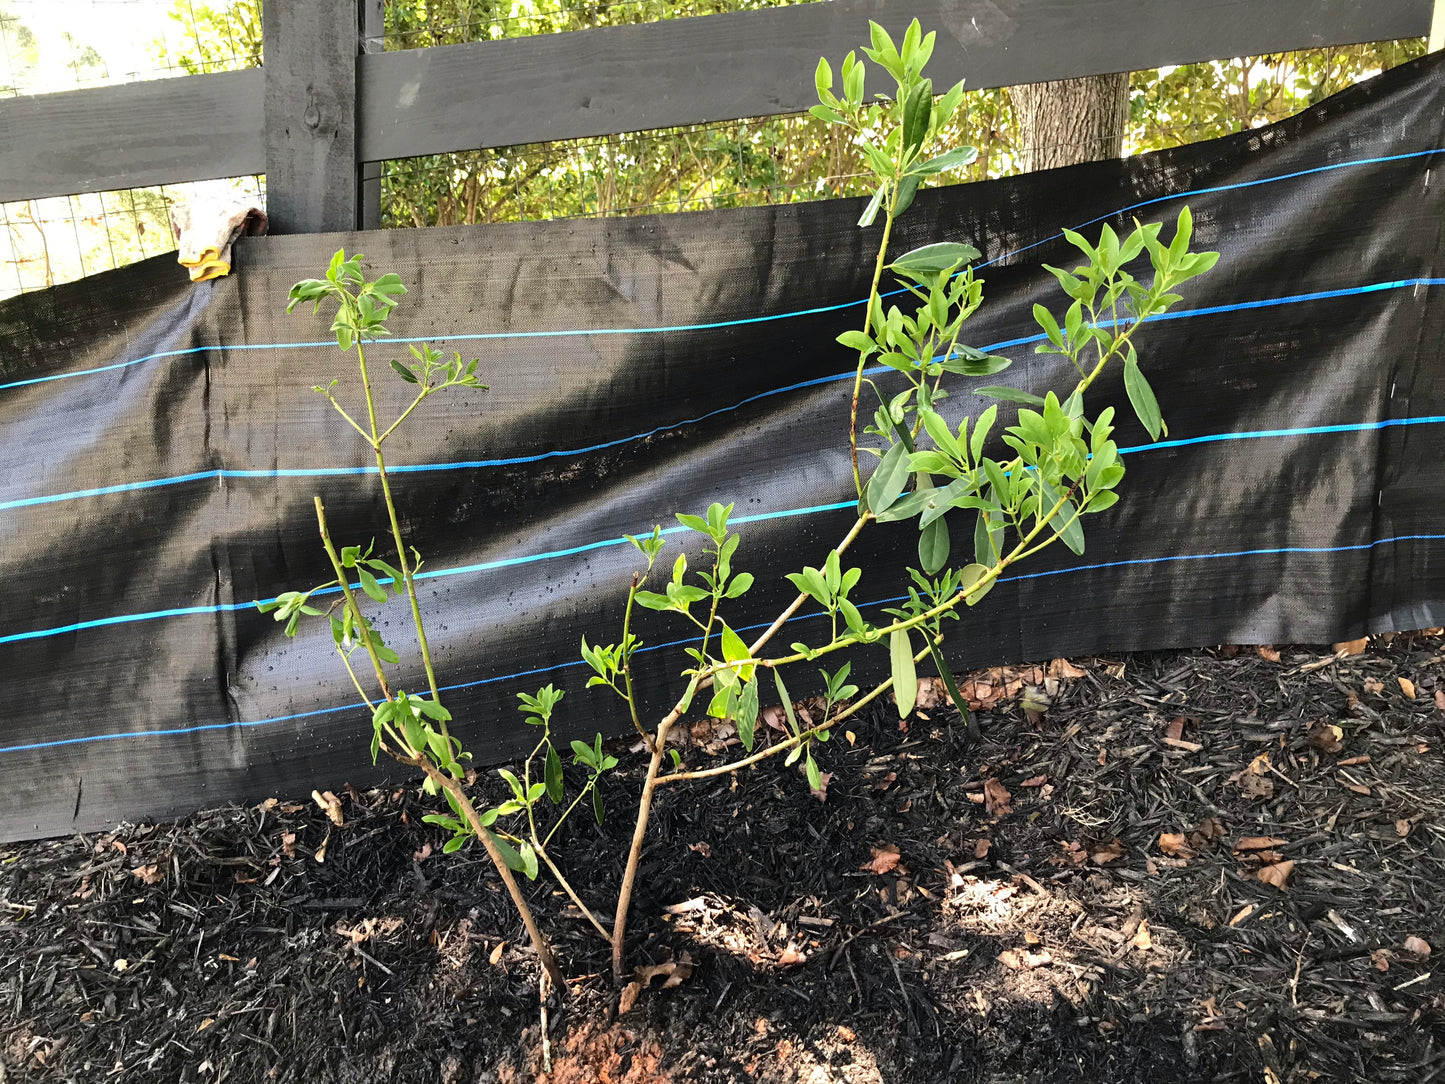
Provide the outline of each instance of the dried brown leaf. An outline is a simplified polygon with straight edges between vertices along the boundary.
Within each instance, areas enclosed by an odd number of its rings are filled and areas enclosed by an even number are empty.
[[[1338,725],[1322,722],[1314,723],[1306,738],[1309,744],[1329,754],[1336,754],[1342,751],[1344,732]]]
[[[642,988],[642,984],[636,980],[627,984],[620,995],[618,1009],[619,1015],[627,1014],[634,1007],[640,995]]]
[[[1431,945],[1422,938],[1412,934],[1404,939],[1403,948],[1421,958],[1428,958],[1432,951]]]
[[[796,949],[793,945],[789,944],[782,951],[779,955],[777,963],[781,966],[794,966],[802,963],[806,961],[807,957],[805,953]]]
[[[975,859],[985,859],[989,852],[991,847],[991,840],[986,838],[977,840],[974,850],[974,855]]]
[[[1175,741],[1182,740],[1186,721],[1185,717],[1180,716],[1173,719],[1168,725],[1166,729],[1166,738]]]
[[[897,847],[891,843],[871,848],[872,859],[861,868],[877,875],[883,875],[893,871],[899,866],[901,856]]]
[[[1407,698],[1415,699],[1416,693],[1416,687],[1412,681],[1402,676],[1397,676],[1397,681],[1402,691]]]
[[[500,962],[506,945],[504,940],[496,945],[489,955],[489,963],[494,966]]]
[[[1271,645],[1266,644],[1264,645],[1256,645],[1255,649],[1258,656],[1266,661],[1276,663],[1280,662],[1281,658],[1279,651]]]
[[[698,854],[705,858],[710,858],[712,854],[712,850],[710,844],[706,841],[702,841],[689,844],[689,850]]]
[[[815,798],[821,802],[826,802],[829,783],[833,777],[833,773],[827,772],[819,772],[820,783],[817,788],[810,787],[810,794]]]
[[[1012,812],[1011,794],[997,778],[991,777],[985,781],[984,790],[984,798],[987,811],[996,816],[1001,816]]]
[[[1283,838],[1260,836],[1258,837],[1242,837],[1234,843],[1233,850],[1236,854],[1243,852],[1268,850],[1278,847],[1286,846],[1289,841]]]
[[[1166,855],[1188,859],[1194,857],[1196,853],[1195,849],[1189,845],[1187,837],[1182,833],[1161,833],[1158,842],[1159,849]]]
[[[1257,871],[1256,876],[1259,881],[1282,890],[1286,890],[1288,879],[1294,867],[1294,861],[1287,860],[1263,867]]]
[[[326,814],[333,824],[339,827],[344,826],[344,819],[339,799],[332,791],[320,792],[314,789],[310,795],[316,803]]]
[[[1044,786],[1048,781],[1048,774],[1041,774],[1022,781],[1020,786],[1024,788],[1036,788]]]
[[[1095,864],[1104,865],[1115,861],[1124,855],[1125,849],[1122,841],[1116,838],[1108,843],[1096,848],[1090,857]]]
[[[1445,688],[1437,688],[1434,694],[1434,701],[1438,710],[1445,712]]]
[[[159,864],[151,864],[132,869],[130,873],[147,885],[156,885],[165,878],[165,868]]]
[[[297,833],[293,832],[285,832],[282,836],[282,848],[283,854],[287,857],[294,857],[296,853]]]
[[[1152,946],[1152,939],[1147,920],[1141,920],[1133,938],[1133,945],[1137,948],[1143,951],[1149,950]]]
[[[1048,860],[1051,865],[1058,866],[1071,866],[1076,867],[1081,866],[1088,860],[1088,854],[1081,845],[1073,841],[1061,841],[1060,846],[1063,853],[1050,856]]]
[[[1362,637],[1355,640],[1340,642],[1333,644],[1333,649],[1337,655],[1344,656],[1358,655],[1365,651],[1368,641],[1368,637]]]
[[[1075,665],[1065,658],[1058,658],[1051,661],[1048,668],[1049,675],[1059,678],[1074,679],[1085,677],[1087,672]]]

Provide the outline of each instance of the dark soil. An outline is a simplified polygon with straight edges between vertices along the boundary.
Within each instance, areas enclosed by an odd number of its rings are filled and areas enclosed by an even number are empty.
[[[905,727],[880,709],[825,746],[826,802],[777,757],[752,771],[664,791],[655,813],[631,927],[635,964],[692,963],[659,974],[630,1011],[617,1017],[604,944],[544,880],[529,891],[573,978],[568,1005],[550,1010],[551,1083],[674,1081],[1445,1081],[1445,993],[1426,946],[1445,953],[1445,641],[1417,633],[1348,657],[1288,648],[1279,662],[1250,649],[1140,655],[1033,673],[1053,702],[1000,700],[981,716],[983,740],[969,749],[958,715],[942,703],[923,708]],[[342,827],[306,797],[0,851],[0,1080],[497,1084],[536,1079],[542,1059],[535,959],[481,851],[442,856],[440,834],[419,820],[433,803],[410,788],[363,793],[339,789]],[[636,773],[611,778],[605,829],[578,818],[555,851],[583,894],[604,911],[619,879]]]

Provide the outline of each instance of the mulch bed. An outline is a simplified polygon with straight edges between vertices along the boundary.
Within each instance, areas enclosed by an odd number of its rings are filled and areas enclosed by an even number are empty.
[[[753,771],[665,791],[655,813],[632,923],[633,961],[653,972],[636,1005],[619,1017],[603,943],[545,880],[529,889],[570,973],[572,998],[548,1013],[551,1071],[543,1074],[536,961],[479,848],[444,857],[416,787],[361,792],[339,787],[341,827],[305,796],[105,834],[0,848],[0,1080],[20,1081],[304,1082],[308,1084],[719,1081],[1445,1081],[1445,991],[1427,947],[1445,947],[1445,640],[1413,633],[1339,659],[1325,649],[1221,649],[1084,660],[1036,673],[1045,695],[994,702],[975,745],[945,703],[925,707],[905,726],[880,709],[825,746],[826,802],[777,757]],[[612,777],[604,829],[578,818],[555,851],[584,895],[603,908],[619,878],[637,774]]]

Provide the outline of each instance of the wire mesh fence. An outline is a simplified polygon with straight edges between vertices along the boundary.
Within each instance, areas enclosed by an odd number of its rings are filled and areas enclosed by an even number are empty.
[[[46,198],[0,204],[0,299],[70,281],[176,250],[176,238],[170,222],[170,206],[176,201],[219,192],[264,203],[264,177],[252,176],[225,180]]]
[[[866,193],[867,176],[859,148],[840,132],[807,115],[757,118],[595,138],[466,151],[380,163],[382,226],[391,228],[645,214],[783,203]],[[259,66],[262,59],[261,0],[0,0],[0,97]],[[1121,129],[1099,134],[1106,153],[1133,153],[1206,139],[1278,120],[1358,80],[1424,53],[1423,39],[1245,58],[1132,73]],[[175,248],[168,205],[220,185],[239,195],[264,199],[264,177],[0,204],[0,299],[119,266]],[[397,50],[743,11],[819,0],[385,0],[381,48]],[[969,92],[946,140],[979,148],[978,161],[949,179],[964,181],[1011,175],[1058,149],[1020,116],[1014,94],[1005,88]],[[1064,158],[1093,156],[1066,145]]]

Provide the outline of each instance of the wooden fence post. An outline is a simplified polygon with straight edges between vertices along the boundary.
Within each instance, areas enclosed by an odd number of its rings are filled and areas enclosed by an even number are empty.
[[[360,166],[360,229],[368,230],[381,228],[381,182],[383,162],[362,162]],[[384,11],[385,0],[361,0],[361,50],[363,54],[384,52],[384,36],[385,32]],[[355,115],[360,115],[359,104]]]
[[[271,233],[301,233],[354,230],[360,223],[359,184],[356,160],[356,74],[360,24],[358,0],[264,0],[262,7],[265,89],[264,100],[268,215]]]

